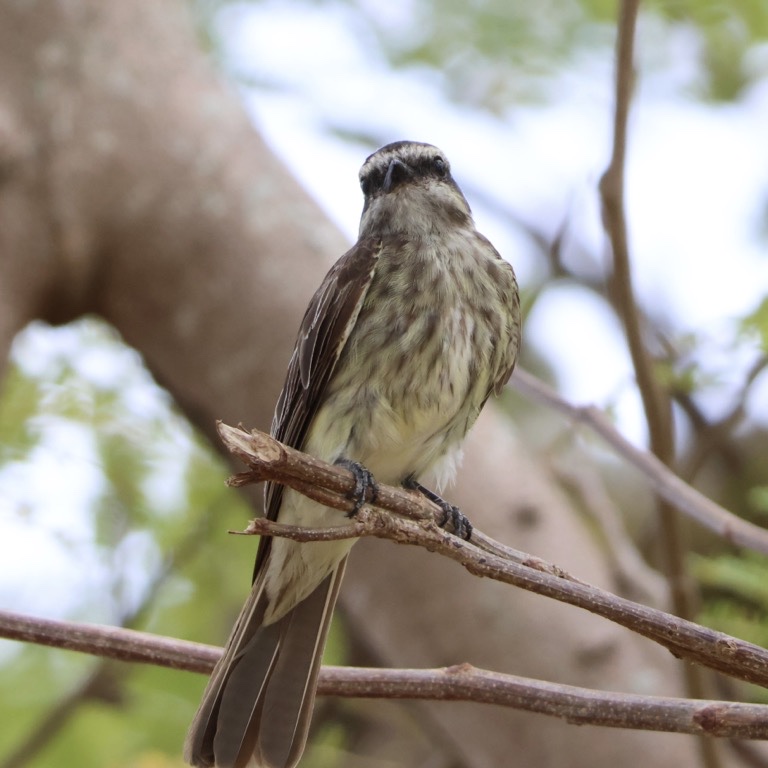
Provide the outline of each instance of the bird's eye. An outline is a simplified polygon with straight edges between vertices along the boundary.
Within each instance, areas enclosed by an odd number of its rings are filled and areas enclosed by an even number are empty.
[[[443,177],[447,175],[448,171],[448,166],[446,161],[440,156],[436,156],[433,160],[433,167],[436,172],[438,176]]]
[[[369,196],[377,193],[384,182],[384,172],[378,169],[372,169],[360,178],[360,183],[364,196]]]

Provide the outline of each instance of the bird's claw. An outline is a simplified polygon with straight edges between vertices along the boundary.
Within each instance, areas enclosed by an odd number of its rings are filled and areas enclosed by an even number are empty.
[[[355,487],[349,497],[355,502],[352,511],[348,513],[348,517],[353,518],[366,502],[374,503],[378,494],[378,486],[372,473],[360,463],[347,459],[341,458],[336,461],[334,465],[343,467],[349,470],[353,473],[355,480]]]
[[[444,514],[439,522],[439,526],[462,539],[467,540],[471,538],[473,527],[469,520],[458,507],[449,503],[436,493],[422,485],[414,477],[409,477],[402,483],[405,487],[419,492],[439,507]]]
[[[442,500],[442,504],[437,502],[443,513],[443,519],[439,522],[440,527],[467,541],[471,538],[473,528],[471,523],[458,507]]]

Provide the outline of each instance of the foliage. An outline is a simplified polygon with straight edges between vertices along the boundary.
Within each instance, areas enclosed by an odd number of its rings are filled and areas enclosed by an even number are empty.
[[[308,5],[333,6],[343,2],[353,15],[359,33],[372,39],[393,68],[429,69],[438,72],[448,96],[458,102],[496,113],[504,111],[520,101],[540,99],[546,93],[547,82],[577,61],[613,45],[618,3],[607,0],[551,0],[536,3],[502,0],[413,0],[396,4],[363,0],[302,0]],[[756,46],[768,40],[768,5],[762,0],[741,0],[732,4],[714,0],[654,0],[646,5],[646,12],[658,17],[663,24],[650,24],[641,31],[644,46],[652,46],[651,37],[662,38],[677,30],[696,29],[700,42],[700,97],[717,101],[735,101],[767,71],[754,54]],[[193,0],[199,18],[213,20],[216,7],[240,4],[243,0]],[[207,44],[212,44],[211,24],[203,24],[202,35]]]
[[[136,354],[122,344],[111,329],[96,320],[86,320],[60,331],[32,328],[16,344],[22,360],[32,351],[37,370],[29,371],[19,362],[11,366],[0,402],[0,421],[4,433],[2,473],[35,462],[35,449],[51,449],[62,423],[84,431],[91,437],[88,460],[97,469],[101,482],[77,525],[91,531],[92,540],[83,547],[71,545],[73,535],[55,525],[52,531],[72,557],[69,566],[83,592],[60,605],[57,613],[88,620],[96,620],[222,642],[245,591],[254,549],[253,540],[225,541],[226,520],[240,528],[250,512],[223,483],[226,473],[222,461],[192,433],[165,393],[154,384]],[[83,768],[116,765],[149,749],[166,749],[168,755],[178,756],[180,740],[203,682],[201,677],[99,662],[86,657],[53,654],[32,646],[11,646],[3,657],[3,684],[18,695],[0,697],[0,717],[16,726],[0,734],[0,755],[12,752],[35,727],[43,713],[69,695],[85,705],[70,707],[72,720],[35,762],[39,765],[67,765],[76,752]],[[33,527],[38,537],[46,537],[46,521],[35,500],[10,512]],[[97,670],[109,670],[109,684],[88,693],[81,688]],[[229,549],[228,556],[211,560],[206,554],[211,537]],[[34,342],[39,333],[58,335],[60,343],[47,352]],[[180,761],[143,755],[145,765],[180,765]],[[65,572],[51,590],[66,593],[69,576]],[[85,741],[90,745],[86,755],[76,747]],[[100,372],[100,358],[114,370]],[[50,497],[41,503],[56,505]]]
[[[700,555],[692,555],[693,574],[701,585],[704,601],[698,620],[706,625],[749,641],[763,647],[768,647],[768,566],[763,557],[752,554],[724,554],[716,556],[705,557]],[[756,701],[768,702],[768,694],[763,688],[750,688]]]
[[[755,309],[742,320],[742,329],[747,333],[754,333],[758,335],[763,350],[768,354],[768,297],[766,297]]]
[[[709,0],[702,2],[698,0],[656,0],[653,6],[667,18],[676,23],[693,25],[699,30],[703,44],[702,60],[706,81],[704,95],[715,100],[729,101],[737,99],[762,73],[750,64],[750,53],[754,45],[768,39],[768,6],[761,0],[742,0],[726,3]]]

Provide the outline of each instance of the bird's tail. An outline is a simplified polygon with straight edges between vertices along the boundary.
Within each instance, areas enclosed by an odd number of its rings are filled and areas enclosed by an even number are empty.
[[[293,768],[298,762],[304,749],[310,722],[323,649],[346,563],[345,557],[331,574],[307,597],[276,622],[266,625],[262,623],[267,604],[263,580],[258,577],[229,639],[224,654],[214,669],[186,739],[183,757],[192,765],[204,768]]]

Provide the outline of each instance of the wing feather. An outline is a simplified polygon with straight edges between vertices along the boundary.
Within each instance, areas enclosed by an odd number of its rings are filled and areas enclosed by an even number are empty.
[[[288,369],[285,382],[276,407],[271,433],[276,439],[298,449],[302,448],[307,432],[321,402],[340,355],[356,322],[371,283],[381,250],[381,239],[366,238],[360,240],[335,263],[313,297],[303,318]],[[265,485],[265,515],[272,520],[276,520],[280,507],[283,486],[269,482]],[[257,557],[254,578],[266,556],[270,539],[262,538]]]

